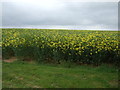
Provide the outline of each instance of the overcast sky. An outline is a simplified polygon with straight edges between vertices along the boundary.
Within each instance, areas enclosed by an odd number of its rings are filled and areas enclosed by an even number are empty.
[[[27,27],[50,28],[57,28],[76,29],[87,29],[108,30],[117,30],[118,26],[118,3],[116,2],[70,2],[62,0],[41,0],[37,1],[31,0],[28,2],[2,2],[2,26],[5,27]]]

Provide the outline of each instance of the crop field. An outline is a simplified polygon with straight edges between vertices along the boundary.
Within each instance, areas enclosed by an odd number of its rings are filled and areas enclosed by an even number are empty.
[[[102,31],[68,30],[58,30],[48,29],[50,30],[44,29],[2,29],[2,43],[0,43],[2,47],[3,69],[2,75],[3,73],[2,84],[3,88],[115,88],[119,87],[118,74],[119,69],[118,68],[119,63],[120,58],[119,45],[119,32],[115,31]]]
[[[70,62],[74,62],[80,64],[91,64],[98,65],[102,63],[112,63],[116,64],[119,62],[120,58],[119,53],[120,55],[119,48],[119,40],[120,33],[117,31],[95,31],[75,30],[57,30],[49,29],[51,30],[33,29],[2,29],[2,51],[3,59],[5,58],[9,58],[13,56],[17,57],[18,59],[25,60],[29,59],[34,60],[35,60],[38,62],[45,62],[56,63],[60,64],[63,61]]]

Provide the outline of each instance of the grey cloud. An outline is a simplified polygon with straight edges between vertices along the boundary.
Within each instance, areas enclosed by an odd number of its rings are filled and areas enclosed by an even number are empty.
[[[87,20],[85,19],[90,20],[93,22],[97,24],[111,24],[111,25],[115,23],[117,23],[117,17],[118,19],[117,14],[117,10],[118,6],[117,8],[117,3],[113,3],[112,1],[112,3],[110,2],[104,3],[106,2],[102,3],[104,2],[100,3],[96,2],[98,3],[93,2],[95,3],[82,3],[81,7],[79,3],[79,6],[75,6],[74,4],[74,7],[70,7],[73,5],[69,5],[69,6],[68,8],[73,11],[75,12],[76,10],[76,12],[79,11],[78,14],[78,15],[82,15],[80,16],[83,20]]]
[[[13,26],[38,25],[72,25],[80,25],[86,27],[84,28],[89,27],[100,26],[104,25],[105,26],[113,29],[117,29],[117,19],[118,21],[117,11],[118,7],[117,6],[117,2],[97,2],[73,2],[60,2],[60,6],[59,4],[56,8],[50,9],[44,9],[43,7],[39,7],[39,5],[35,7],[25,4],[24,5],[21,3],[17,4],[12,2],[5,2],[1,5],[3,6],[2,11],[3,9],[2,16],[2,22],[3,26]]]

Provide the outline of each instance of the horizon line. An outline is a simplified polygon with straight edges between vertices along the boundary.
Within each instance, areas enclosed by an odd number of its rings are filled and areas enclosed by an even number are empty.
[[[101,30],[103,29],[71,29],[67,28],[69,29],[65,28],[38,28],[26,27],[0,27],[0,29],[48,29],[46,30],[50,29],[51,31],[51,29],[58,30],[86,30],[99,31],[120,31],[120,30],[115,30],[105,29]]]

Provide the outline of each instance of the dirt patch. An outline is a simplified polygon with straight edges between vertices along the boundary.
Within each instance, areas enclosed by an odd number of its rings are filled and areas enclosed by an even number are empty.
[[[115,87],[118,87],[119,83],[119,81],[118,80],[114,80],[109,82],[110,84],[111,85]]]
[[[3,60],[4,62],[8,62],[9,63],[17,60],[17,58],[15,57],[11,57],[13,58]]]
[[[0,60],[2,60],[2,57],[0,55]]]

